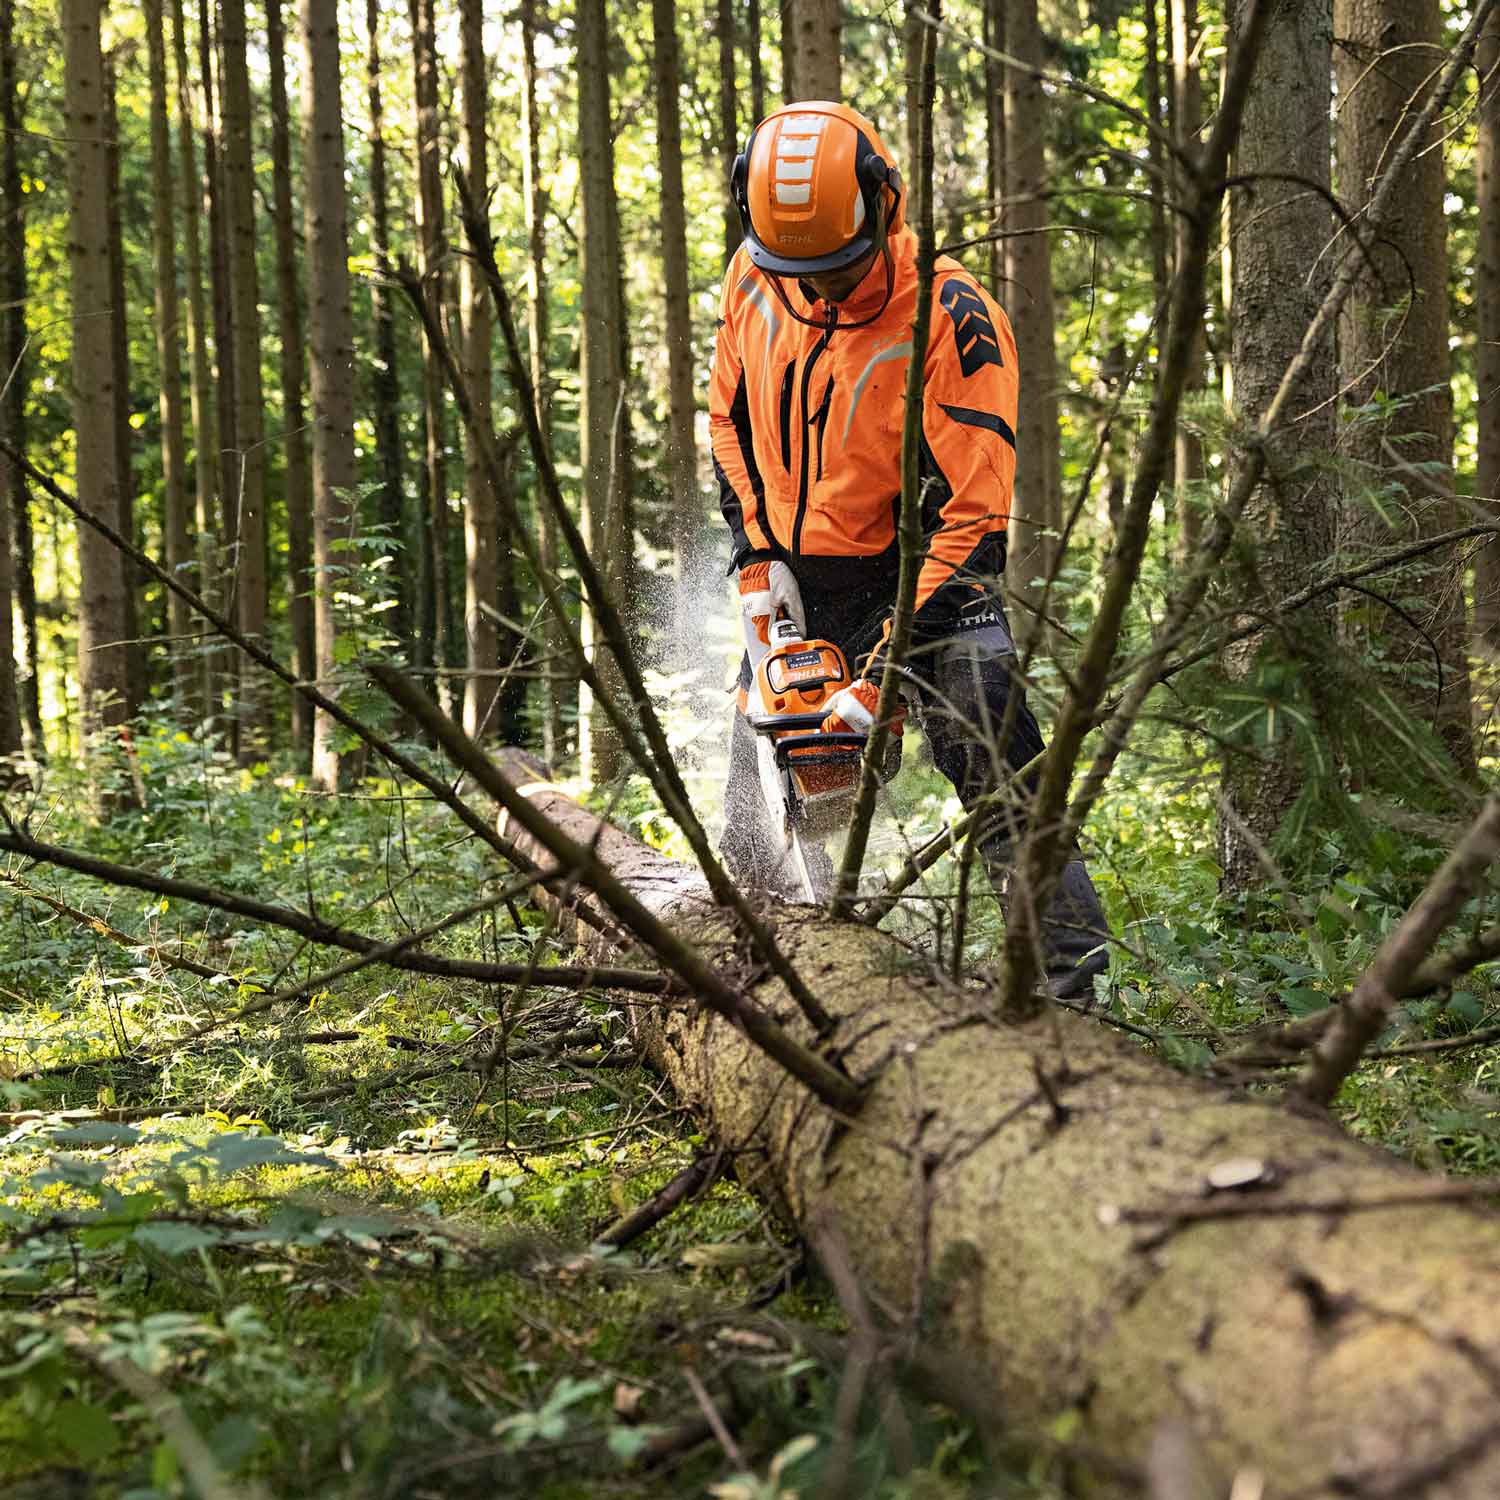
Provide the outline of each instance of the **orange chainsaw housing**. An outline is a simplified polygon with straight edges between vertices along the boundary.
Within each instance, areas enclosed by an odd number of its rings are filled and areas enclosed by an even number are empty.
[[[845,742],[853,736],[824,736],[817,733],[832,697],[852,681],[843,651],[831,641],[817,640],[776,643],[758,665],[746,710],[755,732],[772,736],[773,743],[782,745],[786,768],[791,772],[799,795],[806,805],[851,793],[857,778],[862,748]]]

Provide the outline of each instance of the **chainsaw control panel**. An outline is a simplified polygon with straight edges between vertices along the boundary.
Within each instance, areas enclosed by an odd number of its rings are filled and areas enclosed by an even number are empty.
[[[819,687],[847,682],[847,671],[840,652],[825,644],[803,645],[783,653],[773,652],[765,663],[766,683],[774,694],[783,694],[795,690],[804,693]]]

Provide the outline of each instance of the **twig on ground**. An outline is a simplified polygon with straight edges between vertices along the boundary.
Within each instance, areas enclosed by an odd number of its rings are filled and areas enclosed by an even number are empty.
[[[712,1185],[722,1170],[725,1159],[722,1151],[713,1151],[699,1156],[648,1200],[614,1222],[594,1237],[593,1244],[618,1250],[624,1248],[647,1233],[679,1207],[698,1197]]]

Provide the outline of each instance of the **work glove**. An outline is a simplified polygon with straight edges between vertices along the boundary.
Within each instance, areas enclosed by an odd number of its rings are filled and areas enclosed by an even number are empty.
[[[869,734],[874,727],[876,710],[880,693],[880,683],[862,677],[837,693],[829,700],[827,712],[821,727],[825,732]],[[899,737],[904,731],[906,707],[899,699],[889,723],[893,736]]]
[[[752,671],[769,651],[771,623],[785,614],[794,621],[800,633],[805,634],[806,618],[798,584],[790,568],[784,562],[749,562],[738,571],[738,584],[741,600],[743,633]]]

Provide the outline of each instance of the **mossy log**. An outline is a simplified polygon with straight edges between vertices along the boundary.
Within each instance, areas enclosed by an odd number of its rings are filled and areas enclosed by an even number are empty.
[[[896,1324],[911,1318],[964,1369],[967,1388],[1019,1437],[1067,1430],[1081,1451],[1104,1456],[1083,1482],[1097,1495],[1135,1494],[1156,1435],[1185,1433],[1216,1479],[1171,1493],[1295,1500],[1493,1500],[1500,1495],[1500,1217],[1471,1198],[1477,1185],[1421,1174],[1318,1119],[1174,1071],[1094,1020],[1059,1012],[1023,1026],[999,1026],[988,1015],[994,996],[938,980],[889,936],[789,906],[775,916],[779,938],[838,1025],[834,1049],[852,1075],[871,1084],[858,1119],[837,1121],[724,1020],[692,1004],[630,1003],[640,1042],[716,1141],[764,1164],[759,1183],[799,1225],[834,1224],[872,1305]],[[794,1005],[748,963],[694,872],[608,827],[538,779],[524,756],[509,753],[505,771],[577,839],[597,836],[608,863],[662,916],[693,937],[789,1028],[812,1040]]]

